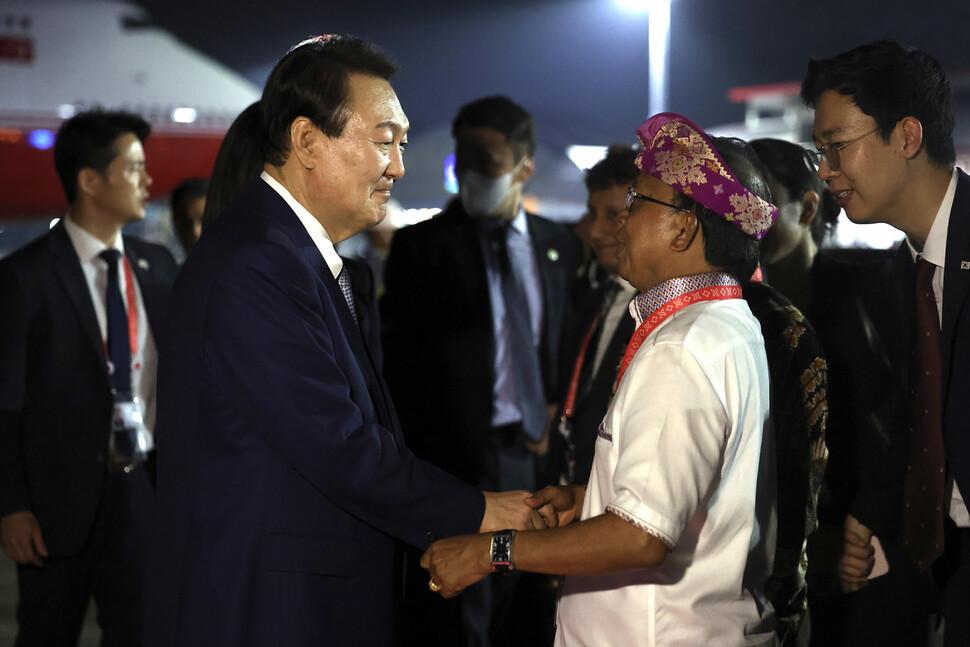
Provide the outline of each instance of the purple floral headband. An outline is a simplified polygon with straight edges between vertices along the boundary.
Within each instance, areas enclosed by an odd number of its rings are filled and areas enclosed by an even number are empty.
[[[644,150],[636,159],[636,165],[640,170],[653,176],[722,216],[754,239],[761,240],[777,217],[777,208],[745,188],[720,156],[703,130],[687,118],[675,113],[660,113],[647,120],[636,132]]]

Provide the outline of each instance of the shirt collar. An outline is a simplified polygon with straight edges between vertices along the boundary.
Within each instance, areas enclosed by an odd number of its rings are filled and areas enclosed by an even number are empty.
[[[524,236],[528,236],[528,229],[525,208],[521,206],[520,207],[518,212],[511,222],[511,227]]]
[[[64,228],[81,262],[86,263],[91,262],[98,257],[101,252],[110,247],[76,223],[71,216],[67,215],[63,218]],[[118,250],[124,256],[123,236],[119,233],[115,239],[114,244],[109,248]]]
[[[740,286],[739,282],[730,275],[724,272],[710,272],[682,277],[677,277],[664,281],[650,289],[637,295],[630,303],[630,311],[638,326],[663,306],[679,296],[701,289],[718,286]]]
[[[954,169],[951,179],[940,206],[935,216],[922,251],[922,257],[929,262],[939,267],[945,267],[946,239],[949,220],[955,196],[958,177],[958,170]],[[921,255],[907,237],[906,241],[914,261]]]
[[[494,231],[507,224],[508,227],[527,238],[529,238],[528,223],[524,207],[520,206],[518,213],[511,221],[505,221],[501,218],[484,216],[480,217],[473,217],[479,224],[479,231],[484,232]]]
[[[269,186],[279,194],[290,207],[303,225],[314,244],[318,249],[334,277],[338,276],[343,266],[343,261],[337,253],[333,243],[328,233],[322,224],[301,204],[296,200],[284,186],[263,170],[260,176]]]

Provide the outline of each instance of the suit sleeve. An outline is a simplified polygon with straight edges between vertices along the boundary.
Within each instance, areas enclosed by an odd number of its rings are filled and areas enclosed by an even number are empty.
[[[203,363],[216,376],[223,374],[261,441],[339,507],[367,523],[416,546],[427,546],[426,532],[444,536],[477,531],[485,510],[481,493],[416,458],[391,431],[376,423],[374,414],[360,408],[371,402],[361,379],[353,380],[357,363],[343,335],[329,295],[304,262],[282,247],[264,246],[240,255],[223,270],[209,301],[204,334]]]
[[[29,307],[27,295],[12,265],[8,262],[0,264],[0,516],[23,510],[30,510],[30,505],[23,456],[21,429],[21,413],[25,398],[28,338],[29,334]]]

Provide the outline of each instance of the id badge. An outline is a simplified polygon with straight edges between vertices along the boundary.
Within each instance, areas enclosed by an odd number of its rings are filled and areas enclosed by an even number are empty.
[[[144,404],[136,397],[131,399],[120,399],[115,401],[109,440],[109,449],[110,465],[127,473],[131,472],[138,464],[146,460],[149,452],[154,448],[153,436],[144,424]]]

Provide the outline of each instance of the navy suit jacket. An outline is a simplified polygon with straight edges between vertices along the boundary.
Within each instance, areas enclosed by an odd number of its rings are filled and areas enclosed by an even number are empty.
[[[957,187],[948,225],[944,274],[944,291],[941,336],[941,379],[943,402],[943,432],[947,466],[966,501],[970,493],[970,367],[970,176],[960,170]],[[906,327],[902,339],[911,340],[915,317],[914,295],[915,265],[907,245],[903,243],[899,248],[893,267],[893,277],[900,309],[900,320]],[[903,370],[901,378],[908,379],[908,370]],[[909,358],[908,353],[903,355],[904,360]]]
[[[0,262],[0,516],[29,509],[37,518],[48,550],[52,556],[76,555],[85,545],[100,504],[106,473],[106,456],[113,404],[103,341],[81,264],[62,223]],[[166,248],[125,236],[124,245],[128,261],[140,288],[152,332],[157,340],[161,317],[178,268]]]
[[[298,218],[280,196],[261,179],[254,180],[206,233],[181,271],[173,293],[168,329],[160,350],[158,421],[158,487],[160,522],[146,590],[145,645],[393,645],[402,540],[420,548],[428,545],[427,532],[443,536],[477,531],[485,509],[481,493],[416,458],[404,444],[389,397],[334,277]]]
[[[493,405],[494,361],[494,333],[485,262],[475,222],[456,199],[440,214],[433,219],[396,231],[385,270],[385,292],[381,301],[386,373],[409,443],[419,455],[472,483],[479,483],[488,446]],[[570,287],[580,260],[580,241],[563,226],[532,214],[526,214],[542,290],[544,315],[539,356],[547,402],[558,400],[559,348],[567,320],[572,314]]]

